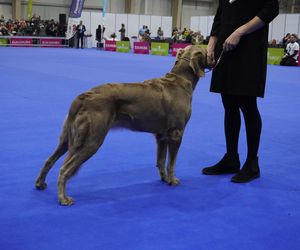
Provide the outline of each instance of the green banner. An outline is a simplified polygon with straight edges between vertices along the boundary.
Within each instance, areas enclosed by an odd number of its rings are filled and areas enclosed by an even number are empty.
[[[169,55],[169,43],[162,43],[152,42],[151,45],[151,54],[156,55],[161,55],[165,56]]]
[[[268,64],[279,65],[282,58],[284,54],[284,49],[282,48],[269,48],[268,51]]]
[[[6,38],[0,38],[0,46],[2,47],[6,47],[8,43],[8,39]]]
[[[32,16],[32,4],[33,0],[28,0],[27,9],[27,17],[29,20]]]
[[[117,41],[116,44],[116,51],[119,52],[124,52],[129,53],[130,51],[130,42],[128,41]]]

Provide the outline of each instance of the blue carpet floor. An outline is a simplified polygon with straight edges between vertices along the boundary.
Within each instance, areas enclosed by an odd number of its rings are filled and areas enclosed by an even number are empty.
[[[223,112],[219,95],[208,92],[211,73],[200,80],[194,94],[192,115],[179,154],[176,171],[182,183],[179,187],[170,187],[160,182],[155,165],[155,142],[152,135],[121,130],[113,131],[108,135],[103,146],[93,158],[86,162],[79,173],[68,184],[68,192],[75,200],[75,205],[70,207],[58,206],[56,182],[62,159],[58,161],[47,177],[48,188],[44,191],[35,191],[34,182],[45,160],[52,152],[57,144],[63,120],[74,97],[96,85],[111,82],[135,82],[161,76],[170,70],[174,62],[173,57],[113,53],[95,50],[20,48],[0,48],[0,233],[0,250],[58,250],[62,249],[83,250],[108,250],[112,249],[163,250],[215,250],[234,249],[261,250],[270,249],[295,250],[300,248],[300,68],[269,66],[266,98],[258,100],[263,120],[263,130],[260,151],[261,178],[248,184],[239,185],[230,182],[231,176],[205,176],[200,173],[201,168],[217,162],[224,153]],[[240,138],[240,157],[244,162],[246,152],[244,126]]]

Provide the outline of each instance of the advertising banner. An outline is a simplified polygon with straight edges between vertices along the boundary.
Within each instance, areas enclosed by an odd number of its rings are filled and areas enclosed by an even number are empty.
[[[105,50],[108,51],[116,51],[116,41],[114,41],[106,40],[105,43]]]
[[[32,0],[28,0],[27,9],[27,17],[29,20],[32,16],[32,5],[33,1]]]
[[[162,43],[152,42],[151,45],[151,54],[156,55],[161,55],[165,56],[169,55],[169,43]]]
[[[32,38],[12,37],[10,39],[10,43],[11,47],[32,47],[33,43],[33,39]]]
[[[150,49],[149,47],[149,43],[147,42],[134,42],[134,53],[141,54],[149,54]]]
[[[75,32],[74,27],[75,27],[79,24],[81,15],[82,13],[84,2],[86,0],[72,0],[72,2],[70,8],[69,16],[68,21],[68,25],[66,35],[67,39],[69,39],[75,35]]]
[[[268,64],[272,64],[279,65],[282,58],[284,54],[284,49],[282,48],[268,48]]]
[[[0,47],[6,47],[8,43],[8,39],[6,38],[0,38]]]
[[[130,42],[128,41],[117,41],[116,44],[116,51],[118,52],[122,52],[129,53],[130,51]]]
[[[41,38],[40,41],[40,47],[49,47],[56,48],[61,47],[63,39],[55,39],[45,38]]]
[[[176,56],[177,55],[177,51],[182,48],[184,48],[190,45],[191,44],[181,43],[174,43],[172,46],[172,56]]]

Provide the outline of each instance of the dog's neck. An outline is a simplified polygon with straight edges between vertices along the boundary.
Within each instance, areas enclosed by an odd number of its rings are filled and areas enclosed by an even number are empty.
[[[195,74],[191,67],[190,68],[189,62],[182,60],[181,60],[175,64],[170,73],[172,73],[190,82],[192,85],[193,90],[194,90],[196,86],[199,79],[200,78],[196,75]]]

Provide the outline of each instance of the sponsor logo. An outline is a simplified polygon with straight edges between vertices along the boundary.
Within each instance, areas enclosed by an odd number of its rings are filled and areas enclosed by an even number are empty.
[[[138,50],[148,50],[148,47],[146,46],[135,46],[134,48]]]

